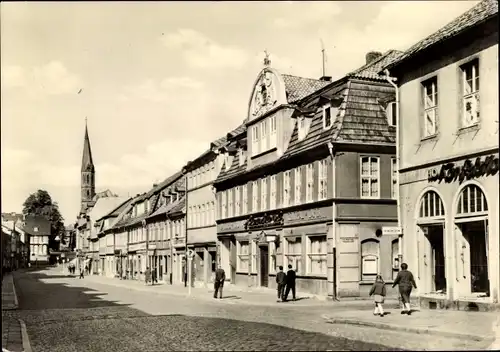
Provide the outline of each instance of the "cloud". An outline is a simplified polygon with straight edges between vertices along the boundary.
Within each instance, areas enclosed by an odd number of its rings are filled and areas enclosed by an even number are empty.
[[[180,29],[175,32],[165,34],[161,39],[164,46],[173,50],[180,51],[186,62],[192,67],[202,69],[219,69],[223,68],[242,69],[248,60],[248,54],[243,49],[232,46],[224,46],[209,38],[205,35],[192,29]]]
[[[314,25],[320,25],[330,20],[341,13],[342,9],[339,3],[333,2],[310,2],[306,3],[302,2],[295,2],[289,1],[284,9],[282,17],[277,17],[273,22],[273,26],[280,28],[297,28],[313,24]]]
[[[77,92],[81,84],[81,80],[76,74],[69,72],[62,62],[58,61],[51,61],[45,65],[37,67],[32,67],[28,69],[15,65],[2,68],[2,88],[9,89],[15,88],[20,89],[24,89],[28,97],[39,97],[47,95],[58,95]]]

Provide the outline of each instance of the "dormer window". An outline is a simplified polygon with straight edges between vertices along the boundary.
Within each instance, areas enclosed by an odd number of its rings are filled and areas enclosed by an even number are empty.
[[[307,135],[311,122],[311,120],[306,118],[303,116],[299,117],[298,118],[298,122],[297,120],[298,126],[298,137],[299,141],[303,140]]]
[[[244,159],[244,153],[243,149],[239,149],[238,152],[239,167],[243,165],[245,160]]]
[[[325,104],[327,105],[323,106],[323,129],[327,130],[331,128],[333,124],[332,111],[333,110],[330,104]]]
[[[389,126],[396,126],[397,122],[397,106],[396,102],[389,102],[386,108],[386,113],[387,119]]]

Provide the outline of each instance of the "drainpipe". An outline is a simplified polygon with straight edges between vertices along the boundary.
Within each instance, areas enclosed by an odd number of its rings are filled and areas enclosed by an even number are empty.
[[[336,241],[337,237],[336,228],[336,219],[337,215],[336,208],[336,200],[335,202],[336,194],[336,154],[333,143],[330,141],[327,145],[332,162],[332,199],[333,197],[332,206],[332,227],[333,257],[333,269],[332,278],[333,286],[332,299],[335,301],[339,301],[338,293],[337,280],[337,267],[336,254],[337,256],[336,247]]]
[[[399,193],[399,167],[400,163],[399,146],[400,135],[399,131],[400,125],[400,117],[399,110],[400,112],[399,97],[399,91],[398,86],[394,82],[398,80],[390,76],[389,70],[385,69],[384,71],[386,75],[385,77],[388,82],[395,88],[396,108],[396,165],[398,174],[396,182],[397,192],[397,216],[398,226],[401,230],[401,233],[399,235],[398,252],[398,256],[399,264],[403,262],[402,248],[403,242],[403,235],[401,227],[401,203]]]

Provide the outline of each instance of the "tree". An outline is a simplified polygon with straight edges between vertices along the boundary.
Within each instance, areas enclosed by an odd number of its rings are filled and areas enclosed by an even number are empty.
[[[42,216],[51,222],[51,233],[49,239],[49,248],[57,250],[58,241],[55,240],[58,235],[63,242],[65,233],[65,229],[63,221],[64,220],[60,213],[57,202],[53,202],[51,197],[47,191],[43,190],[38,190],[37,192],[30,194],[23,204],[23,215]]]

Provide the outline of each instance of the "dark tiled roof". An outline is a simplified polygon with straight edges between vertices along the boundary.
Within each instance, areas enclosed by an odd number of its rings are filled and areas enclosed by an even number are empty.
[[[462,32],[491,17],[498,14],[498,0],[483,0],[475,6],[452,21],[434,33],[409,48],[398,60],[387,66],[388,69],[395,67],[400,63],[431,47]]]
[[[349,77],[365,79],[380,80],[385,80],[385,78],[380,74],[384,67],[385,67],[399,58],[403,53],[403,52],[395,50],[389,50],[381,56],[373,61],[352,72],[347,75]]]
[[[182,172],[180,171],[167,178],[162,182],[154,187],[149,191],[146,193],[144,198],[148,198],[155,193],[159,192],[160,191],[174,182],[182,176]],[[140,201],[139,198],[138,201]]]
[[[286,89],[288,102],[291,103],[295,102],[303,98],[324,87],[331,82],[316,79],[306,78],[285,74],[282,74]]]
[[[185,197],[182,197],[181,199],[175,202],[170,210],[168,210],[167,215],[177,215],[177,214],[182,212],[184,207],[185,207]]]

